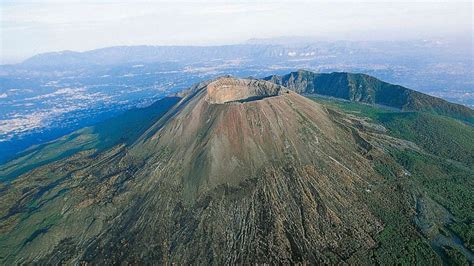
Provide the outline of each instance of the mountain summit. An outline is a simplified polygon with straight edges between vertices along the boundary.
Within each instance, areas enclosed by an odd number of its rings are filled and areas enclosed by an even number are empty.
[[[249,101],[275,96],[281,95],[284,91],[289,92],[282,87],[273,83],[260,80],[242,79],[237,79],[229,77],[223,77],[211,83],[207,87],[208,101],[211,103],[226,103],[236,101],[240,102]]]

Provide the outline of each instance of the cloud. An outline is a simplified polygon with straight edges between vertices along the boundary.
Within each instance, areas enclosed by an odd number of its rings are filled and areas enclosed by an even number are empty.
[[[74,0],[56,1],[2,1],[0,21],[0,35],[9,37],[2,40],[1,57],[24,57],[43,52],[63,50],[75,50],[82,51],[102,47],[117,45],[170,45],[174,44],[199,45],[239,43],[251,38],[263,38],[292,35],[329,37],[334,39],[371,38],[423,38],[432,35],[438,36],[447,34],[472,35],[472,3],[466,2],[386,1],[321,1],[198,1],[78,1]]]

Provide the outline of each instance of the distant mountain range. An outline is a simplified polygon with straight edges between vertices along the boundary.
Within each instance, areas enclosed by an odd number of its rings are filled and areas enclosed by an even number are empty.
[[[218,47],[208,46],[126,46],[111,47],[82,52],[65,51],[40,54],[32,57],[26,60],[21,64],[28,67],[59,67],[82,66],[113,65],[131,63],[172,62],[198,62],[206,58],[212,58],[222,60],[227,60],[245,57],[253,58],[267,56],[268,51],[272,53],[270,49],[275,46],[245,45],[227,45]]]
[[[83,52],[65,51],[44,53],[36,55],[24,61],[20,64],[27,67],[45,67],[92,66],[98,66],[134,63],[179,62],[194,63],[206,61],[245,59],[251,61],[265,60],[276,61],[299,60],[308,61],[316,60],[320,64],[326,64],[331,61],[340,64],[376,64],[380,66],[388,62],[393,66],[404,65],[410,61],[418,65],[443,62],[460,62],[464,63],[466,55],[461,52],[467,49],[463,44],[459,50],[452,49],[460,45],[442,41],[417,40],[411,41],[369,41],[365,42],[345,41],[322,41],[301,39],[284,39],[280,40],[276,39],[268,40],[256,39],[240,44],[213,46],[179,46],[175,45],[163,46],[123,46],[107,47]]]

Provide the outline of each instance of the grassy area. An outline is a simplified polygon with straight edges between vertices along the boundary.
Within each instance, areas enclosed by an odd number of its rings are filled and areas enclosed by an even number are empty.
[[[458,120],[451,118],[424,112],[404,112],[386,108],[365,104],[320,98],[311,98],[311,99],[353,114],[370,118],[375,122],[381,124],[387,128],[390,135],[414,142],[428,152],[441,157],[459,161],[472,169],[474,166],[474,128]]]
[[[474,195],[471,190],[474,186],[474,171],[459,164],[424,154],[406,151],[392,151],[393,157],[411,173],[413,182],[433,199],[447,209],[455,218],[450,227],[464,242],[466,246],[472,250],[474,249],[474,229],[472,223],[474,220]]]

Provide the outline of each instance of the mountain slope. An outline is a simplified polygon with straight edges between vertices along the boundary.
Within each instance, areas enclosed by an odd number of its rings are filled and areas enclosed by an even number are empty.
[[[287,87],[290,89],[302,94],[317,94],[345,99],[347,100],[372,104],[377,104],[397,108],[403,110],[422,111],[426,111],[461,119],[470,122],[474,122],[474,110],[462,105],[456,104],[397,85],[390,84],[364,74],[359,74],[339,72],[329,73],[315,73],[308,71],[301,70],[281,76],[274,75],[264,79]]]
[[[376,236],[384,227],[382,220],[375,215],[368,204],[367,197],[379,198],[384,193],[378,192],[368,195],[367,189],[384,179],[373,168],[373,157],[383,157],[382,150],[375,147],[389,140],[385,137],[371,137],[357,128],[351,118],[329,110],[314,102],[284,88],[265,81],[222,78],[193,90],[145,132],[129,147],[120,145],[96,155],[85,152],[35,169],[2,188],[0,255],[4,262],[31,262],[50,263],[79,261],[97,263],[141,262],[210,263],[214,264],[267,262],[272,263],[309,262],[330,263],[364,258],[360,251],[366,252],[377,246]],[[425,249],[424,261],[436,260],[422,241],[417,249]],[[412,147],[409,143],[392,139],[398,145]],[[374,139],[372,145],[365,137]]]
[[[372,106],[360,105],[370,111],[351,114],[323,102],[316,102],[274,83],[259,80],[225,77],[197,84],[181,95],[182,99],[164,114],[158,113],[151,124],[138,123],[132,139],[101,151],[85,150],[33,169],[9,183],[2,183],[0,189],[0,260],[5,264],[33,262],[43,264],[73,263],[116,264],[121,263],[234,264],[268,263],[431,264],[449,262],[470,252],[461,253],[454,244],[441,247],[432,239],[440,236],[438,228],[448,235],[452,230],[466,240],[470,237],[469,208],[459,202],[461,184],[469,184],[472,167],[469,157],[453,155],[452,150],[447,148],[435,156],[426,152],[428,141],[410,137],[408,132],[420,130],[411,122],[394,133],[393,119],[410,119],[403,113],[398,117],[372,115]],[[453,211],[456,221],[451,225],[440,216]],[[460,123],[466,138],[472,138],[472,128]],[[440,141],[436,132],[426,138]],[[385,125],[375,124],[367,116]],[[452,160],[446,160],[443,156],[452,156]]]

